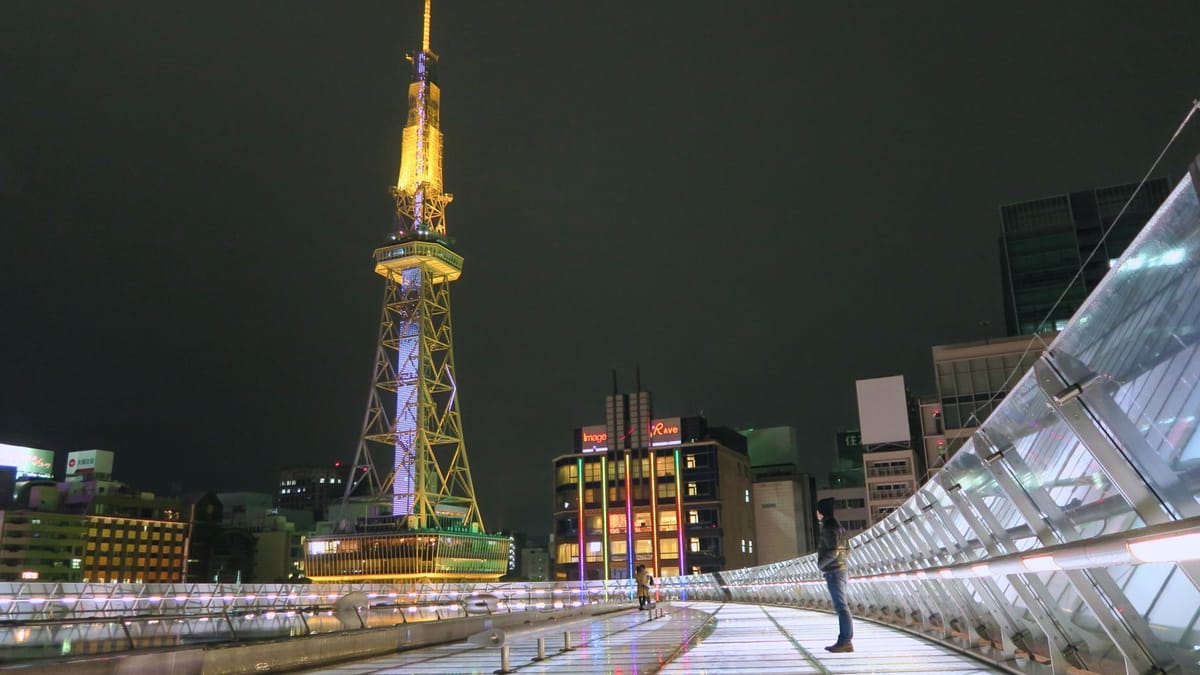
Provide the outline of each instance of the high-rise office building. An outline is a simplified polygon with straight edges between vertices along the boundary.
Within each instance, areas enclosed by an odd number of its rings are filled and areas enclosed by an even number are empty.
[[[1030,336],[1010,337],[932,347],[932,357],[938,391],[937,403],[926,406],[922,401],[922,415],[925,422],[925,455],[931,468],[938,466],[955,453],[997,406],[1038,358],[1055,335],[1050,333],[1037,340]]]
[[[190,535],[190,525],[184,505],[180,500],[132,490],[122,482],[86,479],[59,483],[63,511],[83,514],[86,531],[81,564],[83,580],[91,582],[148,583],[183,582],[185,573],[187,541]]]
[[[1001,207],[1002,234],[1000,240],[1004,303],[1007,332],[1011,336],[1061,330],[1167,196],[1169,188],[1166,178],[1147,180],[1140,190],[1133,184],[1070,193]]]
[[[644,564],[654,577],[702,573],[757,565],[753,508],[751,502],[752,474],[744,437],[735,431],[720,427],[709,428],[704,417],[650,419],[648,393],[609,396],[608,402],[609,424],[584,427],[575,432],[575,453],[555,457],[554,561],[555,579],[630,579],[637,565]]]
[[[343,496],[347,471],[339,461],[330,465],[298,465],[285,468],[281,470],[274,504],[283,509],[311,512],[315,521],[326,520],[328,503]]]

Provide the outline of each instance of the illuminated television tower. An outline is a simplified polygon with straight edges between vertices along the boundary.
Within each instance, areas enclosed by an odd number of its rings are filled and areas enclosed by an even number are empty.
[[[347,503],[360,485],[367,484],[378,502],[391,497],[391,516],[362,518],[353,528],[344,523],[337,534],[310,537],[306,573],[313,580],[390,580],[442,578],[496,579],[507,569],[508,538],[486,534],[474,491],[462,430],[452,345],[450,283],[461,276],[463,258],[453,251],[454,240],[446,235],[445,208],[453,196],[443,190],[439,89],[436,76],[437,56],[430,48],[430,0],[425,0],[422,49],[408,58],[413,67],[398,182],[392,191],[396,207],[396,226],[387,243],[374,251],[375,271],[386,279],[374,374],[361,436],[345,494]],[[372,448],[384,446],[394,459],[387,475],[376,469]]]
[[[374,251],[375,271],[386,279],[374,377],[362,437],[355,465],[367,466],[378,491],[383,481],[370,458],[370,443],[390,447],[394,456],[391,474],[392,515],[411,517],[414,528],[436,527],[446,519],[483,528],[471,480],[460,420],[451,335],[450,283],[460,277],[463,259],[451,250],[452,240],[446,237],[444,209],[453,197],[443,190],[440,91],[436,81],[437,56],[430,49],[430,0],[425,1],[422,50],[408,58],[413,65],[413,79],[408,90],[408,115],[402,138],[402,152],[398,182],[392,190],[396,206],[396,229],[389,244]]]

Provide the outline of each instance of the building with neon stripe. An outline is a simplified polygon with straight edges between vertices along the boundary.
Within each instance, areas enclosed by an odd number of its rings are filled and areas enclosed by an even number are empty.
[[[745,438],[732,429],[708,426],[704,417],[639,419],[638,411],[648,410],[634,394],[609,397],[609,425],[586,426],[575,431],[574,452],[555,458],[554,577],[561,580],[631,578],[637,565],[644,564],[654,577],[705,573],[756,565],[754,514],[751,498],[753,476]],[[612,413],[622,407],[622,396],[628,397],[628,417]],[[628,425],[613,425],[614,418]],[[626,429],[614,435],[609,429]]]

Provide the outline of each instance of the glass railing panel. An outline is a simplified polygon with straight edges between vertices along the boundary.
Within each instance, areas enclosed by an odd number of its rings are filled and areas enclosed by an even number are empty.
[[[945,516],[943,521],[951,527],[963,538],[968,541],[976,539],[965,517],[960,513],[939,483],[931,480],[922,489],[934,506]]]
[[[1022,539],[1028,537],[1025,521],[1018,510],[1005,495],[989,470],[969,446],[965,446],[948,462],[947,467],[952,473],[964,494],[972,498],[973,502],[980,504],[989,512],[1004,530],[1009,531],[1017,542],[1018,547],[1022,547]]]
[[[1067,540],[1124,530],[1140,524],[1132,507],[1108,477],[1103,467],[1054,410],[1050,402],[1038,386],[1033,375],[1024,378],[1002,408],[983,428],[993,437],[1010,439],[1024,466],[1014,472],[1014,477],[1023,488],[1037,499],[1043,494],[1061,508],[1068,522],[1075,527],[1075,531],[1059,533]]]
[[[1158,637],[1178,649],[1191,650],[1195,645],[1200,617],[1200,593],[1178,566],[1173,563],[1155,563],[1133,566],[1109,567],[1108,572],[1114,577],[1128,599]]]
[[[1051,610],[1065,617],[1069,625],[1065,627],[1073,642],[1079,648],[1083,660],[1090,670],[1101,672],[1111,672],[1115,663],[1120,663],[1120,654],[1094,614],[1079,596],[1063,571],[1033,574],[1045,584],[1048,595],[1040,598]]]
[[[1101,380],[1084,393],[1085,401],[1102,396],[1111,397],[1133,422],[1132,428],[1171,469],[1194,480],[1200,464],[1200,389],[1196,385],[1200,372],[1200,235],[1200,204],[1189,176],[1184,178],[1053,345],[1065,375],[1077,383],[1097,373]]]

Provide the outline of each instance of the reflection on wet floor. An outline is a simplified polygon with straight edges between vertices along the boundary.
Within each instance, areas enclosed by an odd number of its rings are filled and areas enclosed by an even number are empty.
[[[665,615],[649,621],[649,613],[634,610],[606,616],[571,628],[569,639],[572,649],[565,652],[563,631],[513,636],[509,641],[509,669],[521,673],[589,674],[604,673],[638,674],[805,673],[863,674],[872,673],[931,673],[964,675],[1002,672],[958,653],[900,631],[863,621],[855,622],[855,653],[831,654],[823,649],[836,638],[837,620],[831,614],[790,608],[704,602],[678,602],[660,605]],[[304,672],[346,675],[443,675],[449,673],[491,675],[501,667],[500,650],[460,642]],[[538,637],[544,637],[546,660],[536,662]]]

